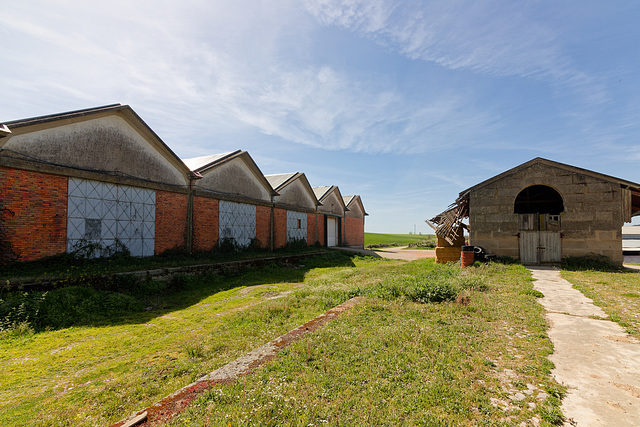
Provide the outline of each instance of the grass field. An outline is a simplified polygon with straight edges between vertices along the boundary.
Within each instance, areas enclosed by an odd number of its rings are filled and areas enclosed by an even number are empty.
[[[636,271],[623,271],[605,272],[592,270],[582,271],[572,271],[562,270],[562,276],[571,283],[586,296],[590,298],[608,314],[612,320],[620,324],[627,332],[640,338],[640,274]]]
[[[364,240],[365,247],[384,247],[407,246],[413,243],[433,243],[435,246],[435,235],[397,234],[367,233],[365,233],[365,242]]]
[[[0,426],[104,426],[152,403],[205,374],[358,294],[366,299],[354,309],[287,348],[270,365],[236,383],[211,390],[174,421],[174,425],[390,425],[517,425],[524,420],[549,425],[560,421],[559,405],[563,390],[550,377],[551,364],[546,357],[552,351],[541,306],[536,301],[529,272],[521,266],[491,265],[464,270],[426,260],[407,262],[358,257],[334,252],[305,261],[305,266],[274,265],[238,274],[179,278],[168,284],[147,283],[144,288],[118,294],[95,291],[88,299],[95,302],[83,308],[76,296],[77,288],[68,288],[43,294],[22,294],[23,310],[39,301],[42,311],[30,318],[37,327],[18,323],[0,334]],[[86,311],[73,325],[61,326],[55,314],[73,309]],[[0,305],[11,299],[2,293]]]

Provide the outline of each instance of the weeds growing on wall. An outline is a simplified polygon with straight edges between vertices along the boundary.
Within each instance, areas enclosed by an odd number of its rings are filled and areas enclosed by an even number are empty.
[[[126,258],[131,256],[129,250],[126,245],[116,238],[113,244],[109,245],[104,245],[103,243],[83,238],[77,241],[72,248],[70,255],[74,258],[81,260],[93,259],[101,257],[108,258]]]
[[[287,250],[294,250],[303,249],[307,248],[307,241],[304,239],[291,239],[286,242],[284,249]]]

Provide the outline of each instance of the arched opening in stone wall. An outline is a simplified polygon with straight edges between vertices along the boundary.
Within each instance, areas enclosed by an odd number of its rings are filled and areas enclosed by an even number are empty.
[[[557,215],[564,211],[564,204],[561,195],[554,189],[545,185],[533,185],[522,190],[516,198],[514,205],[514,213],[519,214],[546,214]]]

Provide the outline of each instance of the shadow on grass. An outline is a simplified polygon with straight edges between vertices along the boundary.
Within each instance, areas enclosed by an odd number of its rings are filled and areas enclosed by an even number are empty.
[[[238,272],[229,272],[220,274],[210,273],[192,276],[178,275],[165,282],[151,280],[143,282],[132,280],[120,283],[117,290],[102,290],[76,286],[57,289],[50,291],[6,292],[0,293],[0,330],[8,331],[18,328],[25,329],[25,325],[36,331],[59,329],[74,326],[104,326],[122,324],[145,323],[169,311],[181,310],[217,293],[242,286],[253,286],[286,282],[302,282],[309,271],[314,268],[343,267],[355,266],[351,258],[358,255],[341,252],[328,252],[328,253],[307,258],[295,265],[274,262],[266,266]]]
[[[0,280],[4,281],[9,280],[13,283],[17,280],[28,278],[33,280],[44,277],[66,279],[64,278],[100,274],[147,270],[183,266],[227,262],[251,259],[267,258],[276,256],[301,254],[323,250],[317,247],[310,246],[302,248],[294,248],[290,250],[286,248],[279,249],[274,252],[260,249],[246,251],[224,250],[217,250],[188,254],[181,250],[170,250],[158,255],[147,257],[133,257],[124,253],[118,253],[111,257],[97,258],[88,258],[76,257],[68,253],[63,253],[33,261],[11,263],[0,266]]]

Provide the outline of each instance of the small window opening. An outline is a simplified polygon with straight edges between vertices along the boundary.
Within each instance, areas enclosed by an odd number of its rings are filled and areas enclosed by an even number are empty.
[[[297,219],[297,228],[299,229],[303,228],[302,227],[301,219]]]

